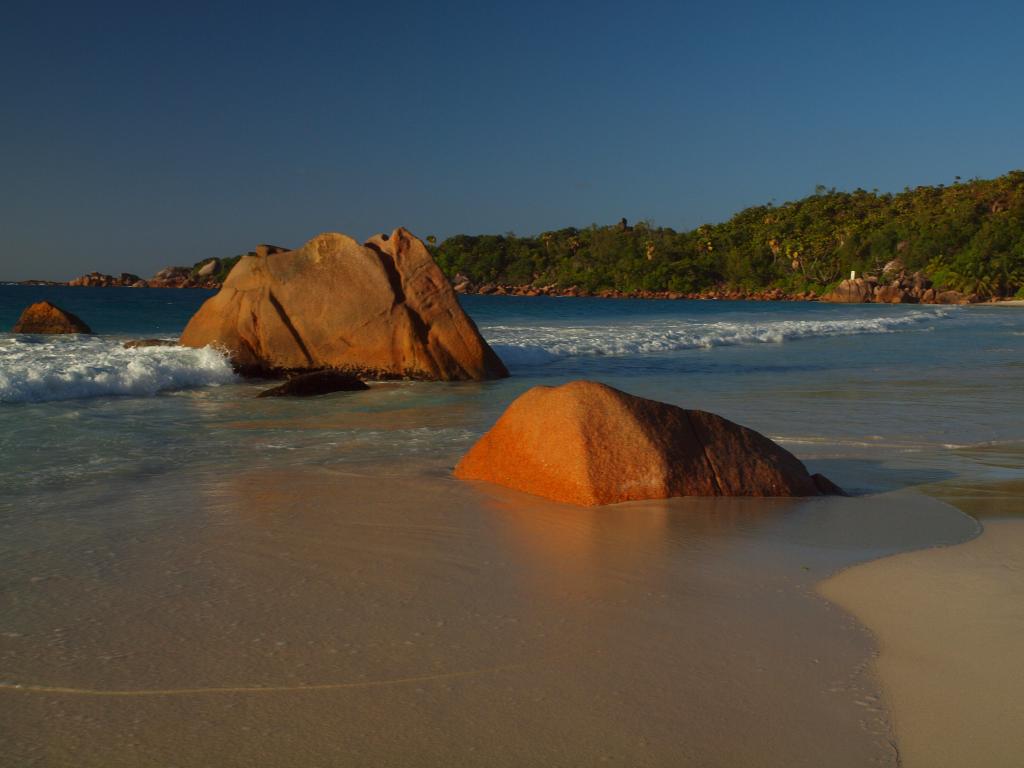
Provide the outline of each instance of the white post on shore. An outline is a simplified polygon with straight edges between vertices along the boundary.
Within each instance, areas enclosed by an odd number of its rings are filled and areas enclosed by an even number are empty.
[[[851,270],[850,276],[850,280],[854,280],[856,275],[856,271],[855,270]]]

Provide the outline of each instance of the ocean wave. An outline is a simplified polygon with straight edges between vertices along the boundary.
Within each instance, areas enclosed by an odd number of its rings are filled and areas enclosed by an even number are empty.
[[[123,348],[120,341],[102,337],[55,337],[48,339],[11,337],[0,341],[0,403],[28,403],[108,396],[151,396],[161,392],[228,383],[237,379],[225,357],[211,348],[197,349],[174,347]]]
[[[781,320],[758,322],[661,322],[599,326],[557,327],[528,327],[492,326],[481,329],[490,344],[506,363],[513,366],[537,366],[565,358],[589,356],[625,356],[643,354],[662,354],[676,351],[748,344],[777,343],[809,338],[889,333],[917,329],[924,323],[949,317],[952,312],[944,310],[902,316],[827,320]]]

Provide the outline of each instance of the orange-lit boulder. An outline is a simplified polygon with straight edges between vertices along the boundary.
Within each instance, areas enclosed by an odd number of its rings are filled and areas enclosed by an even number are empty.
[[[332,368],[371,378],[401,378],[452,380],[477,380],[508,376],[506,368],[459,305],[455,293],[423,243],[400,227],[390,235],[378,235],[362,245],[344,234],[324,233],[294,251],[254,254],[243,257],[228,275],[220,292],[205,303],[188,324],[180,340],[184,346],[200,347],[212,344],[225,348],[242,371],[261,373],[307,371]]]
[[[60,308],[48,301],[40,301],[31,305],[24,310],[11,332],[16,333],[46,334],[93,333],[88,325],[77,316]]]
[[[515,400],[494,425],[456,465],[455,476],[462,479],[487,481],[563,502],[587,506],[679,496],[813,496],[841,491],[820,475],[812,477],[798,459],[763,435],[708,412],[690,410],[634,396],[596,382],[576,381],[556,388],[536,386]]]

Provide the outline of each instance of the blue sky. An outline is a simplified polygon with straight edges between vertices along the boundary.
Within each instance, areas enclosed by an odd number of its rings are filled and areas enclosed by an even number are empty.
[[[0,231],[4,240],[0,279],[68,278],[89,270],[151,274],[164,266],[246,251],[259,241],[295,246],[322,231],[339,230],[361,238],[402,224],[421,236],[514,231],[525,235],[553,228],[645,218],[680,229],[725,219],[745,206],[809,195],[817,185],[884,190],[995,175],[1024,166],[1023,9],[1018,3],[867,2],[465,3],[31,3],[8,0],[0,17]]]

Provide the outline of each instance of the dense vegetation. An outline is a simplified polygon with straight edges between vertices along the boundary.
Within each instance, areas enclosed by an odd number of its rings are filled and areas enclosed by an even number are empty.
[[[219,259],[216,271],[208,277],[220,284],[222,284],[231,270],[238,262],[242,257],[243,253],[235,256]],[[198,279],[200,269],[208,263],[211,259],[207,259],[198,262],[189,268],[191,277]]]
[[[988,296],[1024,295],[1024,171],[1013,171],[999,178],[910,189],[898,194],[881,194],[860,189],[845,193],[819,186],[815,194],[794,202],[748,208],[724,223],[704,225],[686,233],[645,223],[563,229],[530,237],[507,235],[455,235],[431,247],[442,269],[451,277],[462,275],[477,284],[577,286],[585,290],[658,291],[696,292],[721,286],[747,290],[775,287],[794,293],[826,289],[852,270],[877,275],[888,261],[898,258],[909,271],[924,271],[940,286]]]

